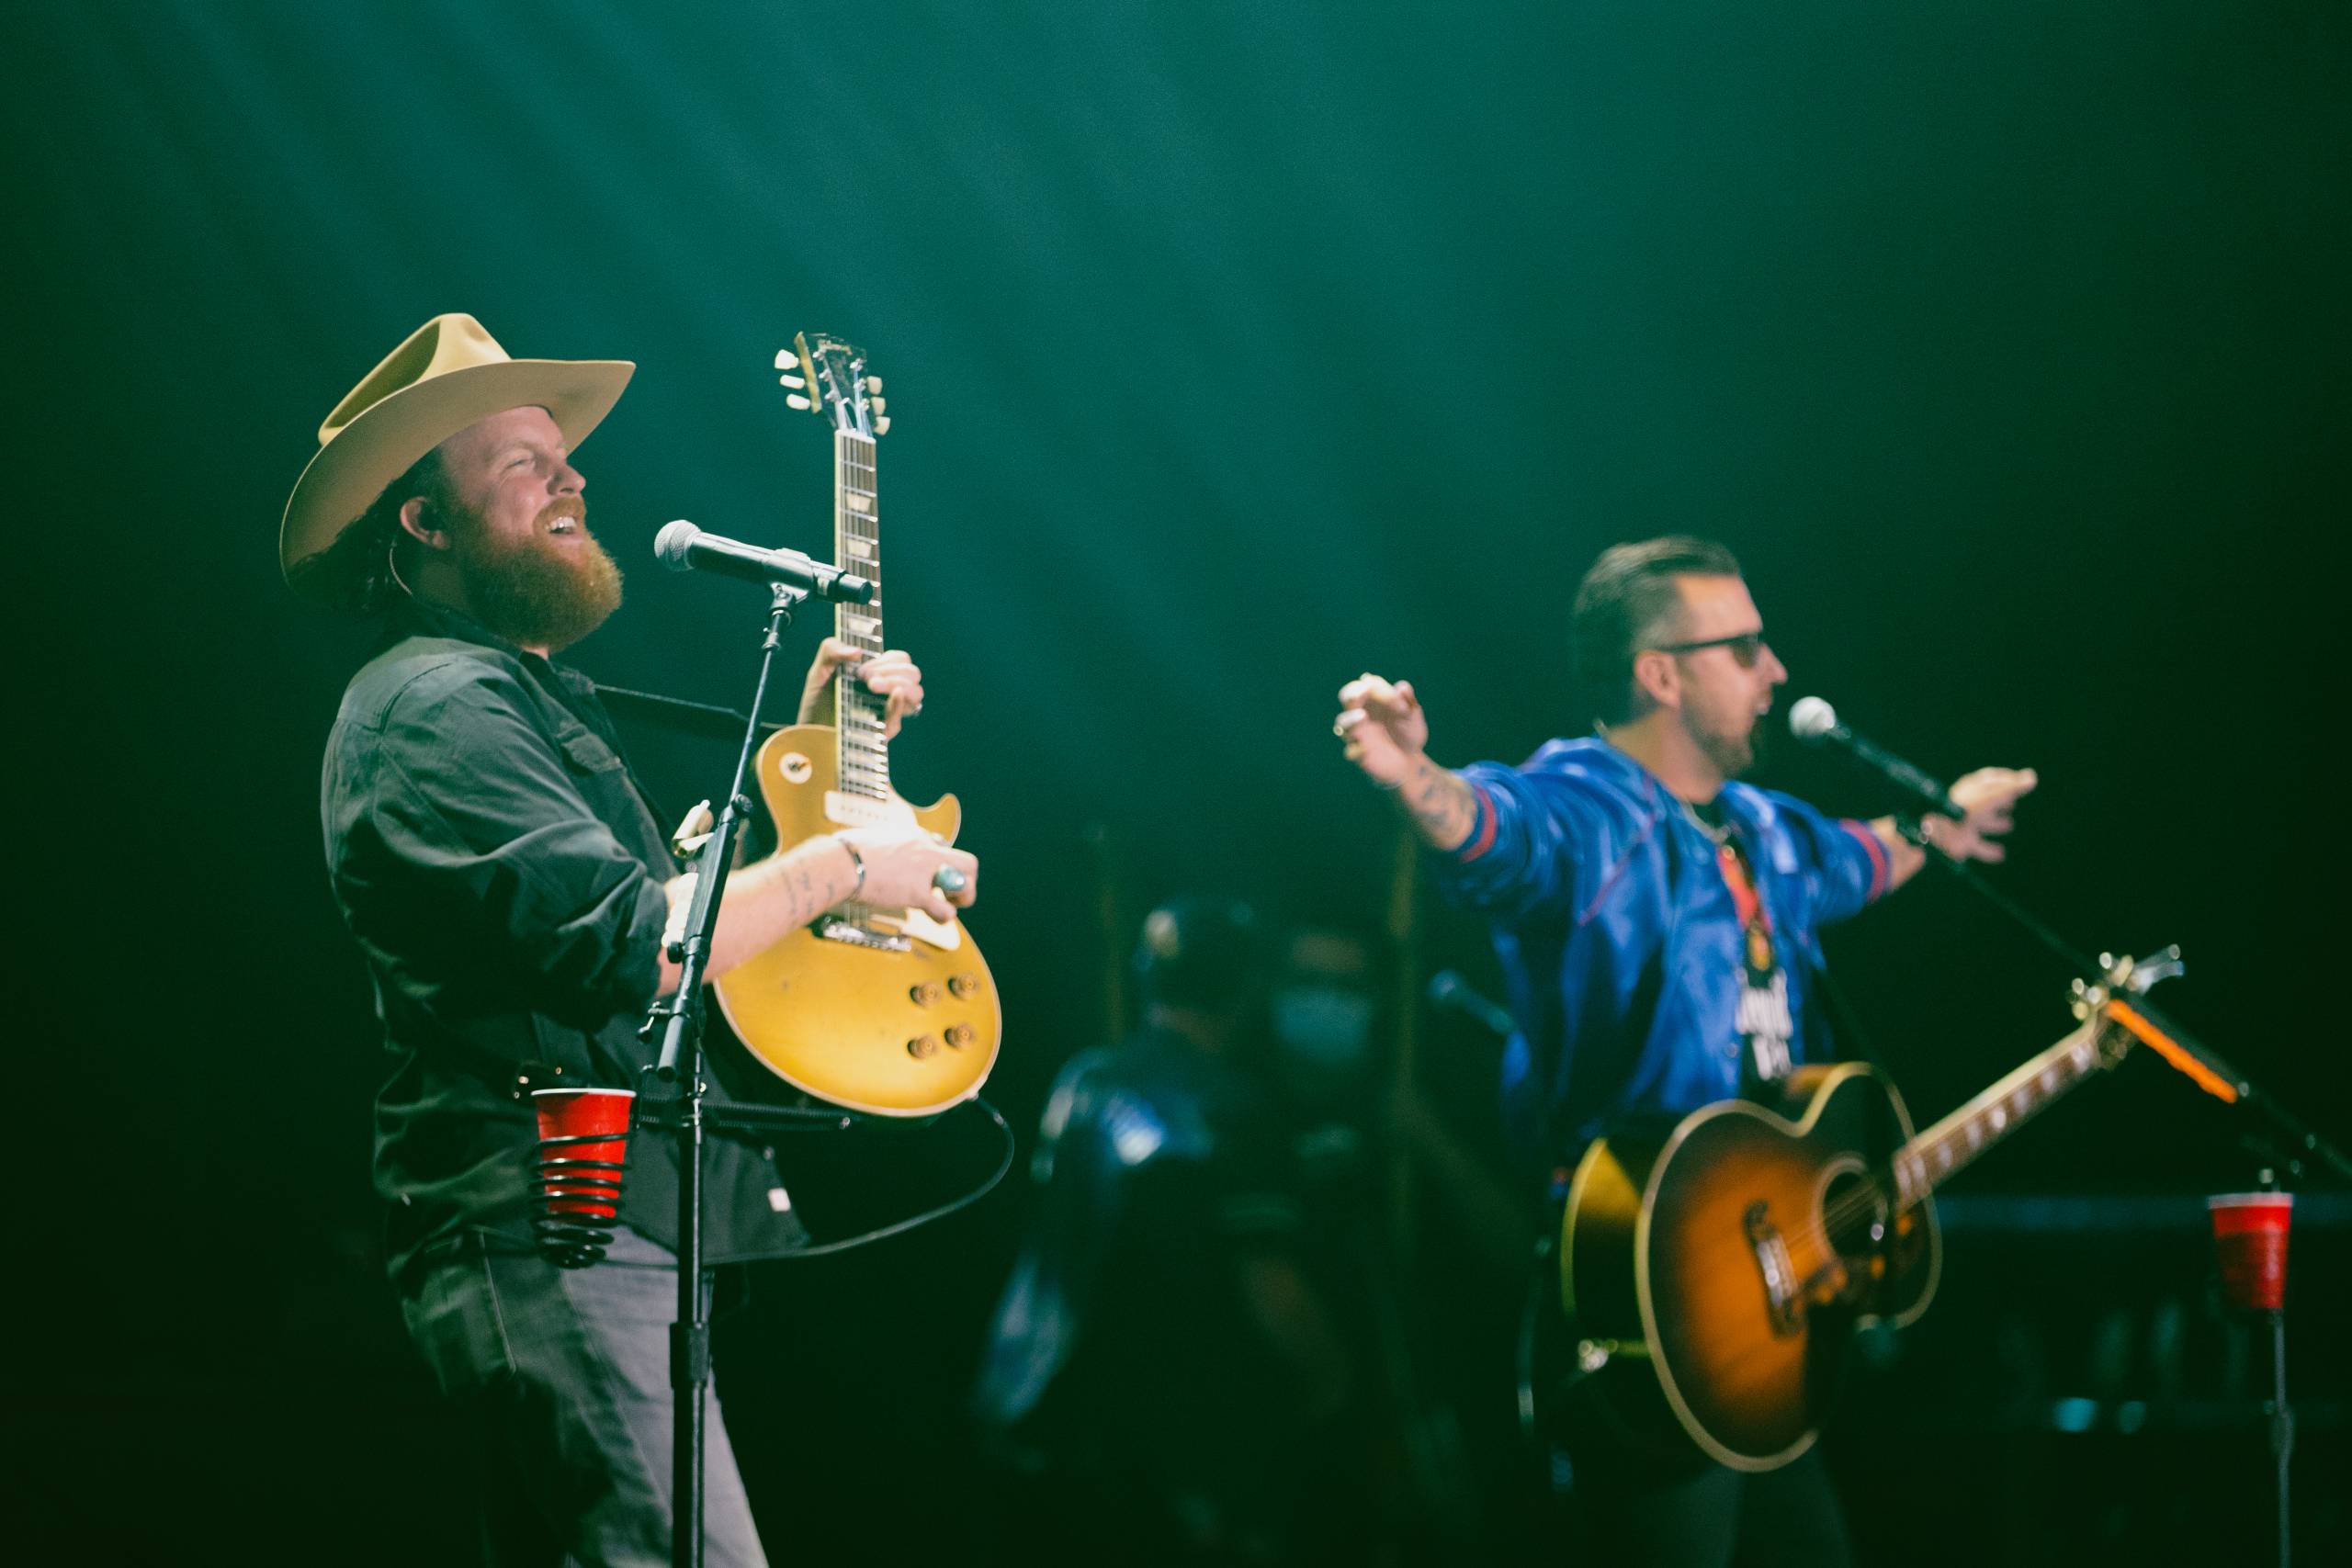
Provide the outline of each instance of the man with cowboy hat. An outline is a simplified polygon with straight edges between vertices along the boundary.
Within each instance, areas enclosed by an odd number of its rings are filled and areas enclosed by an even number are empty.
[[[394,1070],[377,1099],[374,1183],[390,1206],[389,1264],[410,1331],[446,1392],[465,1403],[483,1438],[484,1551],[495,1562],[667,1562],[672,1417],[666,1328],[675,1311],[676,1152],[667,1139],[635,1140],[614,1244],[604,1267],[563,1271],[533,1249],[524,1167],[537,1132],[517,1079],[634,1088],[649,1055],[636,1031],[650,1003],[678,982],[662,938],[690,891],[588,680],[553,660],[618,607],[619,571],[589,530],[573,452],[616,402],[635,367],[629,362],[513,360],[469,315],[427,321],[330,413],[284,515],[280,564],[298,593],[349,611],[387,616],[387,645],[351,680],[326,748],[322,800],[332,886],[369,967]],[[911,827],[847,829],[745,867],[730,878],[710,955],[713,977],[848,898],[922,908],[942,920],[973,899],[978,863]],[[706,1145],[706,1258],[713,1265],[790,1250],[802,1235],[765,1151],[713,1133]],[[709,1562],[764,1562],[714,1395],[709,1413],[706,1507]],[[884,696],[889,729],[922,705],[920,672],[902,652],[868,660],[859,675]],[[853,650],[829,638],[809,674],[803,717]],[[947,867],[963,874],[952,897],[933,880]]]

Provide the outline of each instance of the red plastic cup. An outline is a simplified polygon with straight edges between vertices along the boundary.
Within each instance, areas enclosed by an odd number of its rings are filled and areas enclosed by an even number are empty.
[[[2292,1196],[2279,1191],[2213,1195],[2208,1201],[2225,1294],[2231,1306],[2246,1311],[2276,1311],[2283,1309]]]
[[[635,1096],[631,1090],[602,1089],[548,1089],[532,1092],[540,1136],[538,1193],[548,1215],[607,1220],[616,1218],[628,1146],[627,1140]]]

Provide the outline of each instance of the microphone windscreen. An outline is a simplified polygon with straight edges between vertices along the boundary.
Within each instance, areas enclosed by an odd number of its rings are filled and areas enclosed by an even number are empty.
[[[689,547],[701,530],[689,521],[681,519],[667,524],[658,532],[654,544],[654,551],[658,558],[672,570],[681,571],[690,570]]]
[[[1830,735],[1838,727],[1835,709],[1826,701],[1816,696],[1807,696],[1797,701],[1790,709],[1788,721],[1791,731],[1800,740],[1817,741]]]

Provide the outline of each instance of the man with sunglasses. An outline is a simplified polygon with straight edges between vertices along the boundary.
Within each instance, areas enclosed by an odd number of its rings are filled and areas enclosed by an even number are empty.
[[[1341,688],[1335,728],[1349,760],[1392,796],[1441,861],[1440,879],[1452,899],[1491,919],[1517,1025],[1503,1063],[1507,1131],[1531,1168],[1548,1177],[1555,1205],[1583,1148],[1614,1124],[1674,1120],[1717,1100],[1765,1097],[1796,1064],[1829,1058],[1828,1032],[1817,1017],[1818,932],[1905,883],[1925,862],[1893,822],[1831,818],[1794,798],[1735,782],[1755,762],[1763,722],[1787,673],[1772,651],[1736,561],[1720,544],[1675,536],[1608,549],[1580,584],[1571,620],[1577,681],[1599,718],[1593,737],[1551,741],[1518,769],[1487,761],[1448,771],[1425,754],[1430,727],[1410,684],[1367,673]],[[1849,1562],[1843,1521],[1815,1454],[1767,1474],[1745,1476],[1719,1466],[1665,1471],[1600,1450],[1577,1455],[1582,1511],[1612,1562],[1688,1563]],[[1929,818],[1930,841],[1959,859],[1999,861],[2014,802],[2036,784],[2031,770],[1979,769],[1949,791],[1966,818]]]

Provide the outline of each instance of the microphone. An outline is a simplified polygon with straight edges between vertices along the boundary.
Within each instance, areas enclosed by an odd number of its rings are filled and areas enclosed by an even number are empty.
[[[1432,976],[1426,987],[1426,998],[1434,1006],[1465,1014],[1498,1036],[1507,1038],[1514,1032],[1515,1022],[1506,1010],[1474,988],[1458,972],[1448,968]]]
[[[1827,743],[1844,750],[1940,814],[1958,819],[1968,814],[1950,798],[1945,785],[1909,762],[1880,748],[1840,724],[1831,705],[1815,695],[1799,699],[1789,711],[1789,727],[1795,739],[1812,744]]]
[[[683,518],[665,525],[658,533],[653,548],[658,558],[673,571],[702,570],[769,584],[781,584],[817,598],[852,604],[868,604],[876,591],[872,580],[856,576],[794,550],[764,548],[703,531]]]

